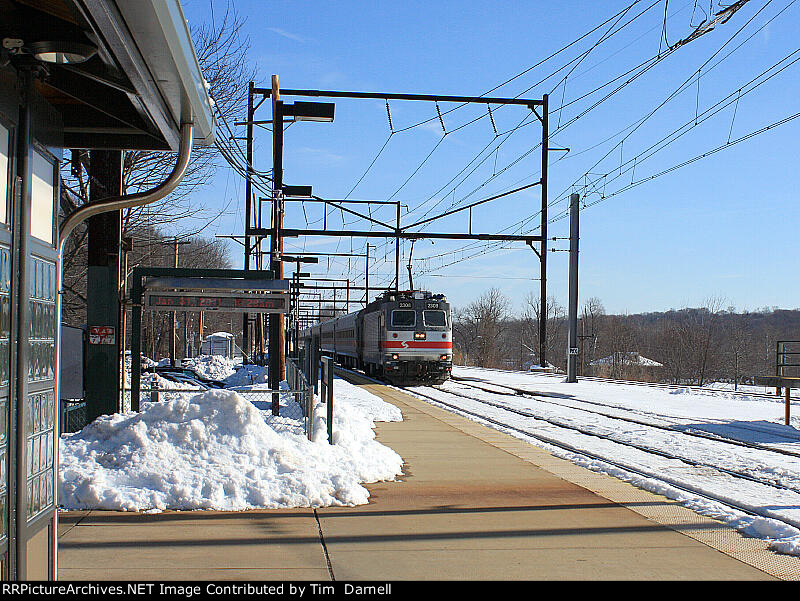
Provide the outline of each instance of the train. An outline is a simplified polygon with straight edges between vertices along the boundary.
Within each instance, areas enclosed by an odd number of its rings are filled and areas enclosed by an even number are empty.
[[[362,370],[368,375],[402,386],[421,384],[441,384],[449,378],[452,370],[452,334],[451,307],[444,295],[418,290],[414,291],[386,291],[361,310],[337,317],[306,328],[301,333],[301,338],[318,346],[322,353],[331,356],[339,365]]]

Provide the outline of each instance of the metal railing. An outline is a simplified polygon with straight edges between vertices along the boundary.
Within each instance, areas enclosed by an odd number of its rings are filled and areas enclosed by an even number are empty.
[[[326,405],[327,421],[327,436],[329,443],[333,445],[333,398],[334,362],[330,357],[319,357],[317,361],[303,360],[296,358],[286,357],[286,381],[288,387],[279,391],[279,416],[299,421],[303,431],[310,441],[314,439],[314,392],[319,386],[320,394],[320,401]],[[86,402],[81,399],[71,400],[61,399],[61,433],[74,432],[83,428],[87,423]],[[162,388],[156,382],[147,387],[139,388],[141,400],[145,402],[157,402],[168,401],[178,398],[189,398],[216,388],[205,389],[195,388]],[[234,391],[261,410],[272,410],[273,389],[253,389],[249,387],[231,387],[219,390]],[[122,392],[122,412],[129,411],[131,407],[131,390],[125,387]],[[307,372],[311,371],[311,379]]]
[[[332,358],[326,356],[321,358],[321,383],[320,396],[321,402],[326,403],[327,415],[327,431],[329,444],[333,444],[333,421],[334,401],[333,390],[335,362]]]
[[[297,360],[288,356],[286,359],[286,380],[291,390],[297,394],[299,402],[303,410],[304,428],[309,440],[313,440],[314,412],[314,401],[313,388],[309,383],[305,373]]]
[[[783,340],[776,343],[776,376],[781,377],[791,376],[793,370],[786,368],[796,368],[800,367],[800,340]],[[776,394],[781,395],[781,387],[776,387]]]

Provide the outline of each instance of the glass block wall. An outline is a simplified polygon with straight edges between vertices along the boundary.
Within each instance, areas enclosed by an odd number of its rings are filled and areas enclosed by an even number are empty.
[[[32,256],[29,263],[30,273],[30,309],[28,367],[29,392],[26,399],[27,470],[26,475],[27,497],[26,515],[29,521],[54,505],[54,445],[56,408],[55,385],[56,351],[55,347],[56,313],[56,263]]]
[[[9,380],[10,360],[9,356],[10,322],[11,262],[11,253],[9,247],[0,245],[0,542],[4,547],[8,539],[8,530],[7,532],[9,500],[8,496],[9,444]]]

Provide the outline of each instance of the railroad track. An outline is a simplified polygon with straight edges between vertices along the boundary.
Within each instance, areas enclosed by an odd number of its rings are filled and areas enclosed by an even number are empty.
[[[735,390],[713,389],[696,385],[656,383],[614,379],[591,376],[578,376],[578,381],[584,381],[629,385],[644,387],[678,390],[690,390],[696,393],[712,395],[725,394],[746,397],[757,397],[778,402],[784,402],[783,397],[773,393],[763,392],[752,392]],[[555,374],[544,372],[532,372],[517,370],[506,370],[495,368],[481,368],[476,369],[506,374],[510,373],[541,376],[563,380],[565,374]],[[451,376],[452,379],[464,379],[464,376]],[[792,399],[798,400],[793,394]]]
[[[524,427],[510,423],[499,416],[493,417],[427,393],[418,387],[406,392],[462,414],[470,416],[491,425],[515,432],[564,451],[593,460],[638,476],[662,482],[676,489],[728,506],[748,515],[772,519],[800,529],[800,520],[778,515],[773,511],[762,509],[731,499],[729,495],[716,495],[711,492],[684,480],[679,480],[665,473],[659,473],[567,443],[532,427]],[[728,477],[791,493],[800,494],[800,490],[719,465],[715,465],[628,442],[622,442],[571,424],[560,423],[550,418],[545,418],[505,405],[431,387],[434,391],[468,399],[473,402],[492,407],[498,410],[575,432],[590,437],[603,439],[653,455],[683,463],[687,466],[712,470]],[[341,369],[342,374],[368,382],[385,385],[385,383],[356,372]],[[726,441],[713,438],[714,442],[724,443]],[[683,434],[679,431],[672,432],[676,434]]]
[[[800,458],[800,452],[782,448],[766,446],[698,431],[682,430],[673,425],[664,425],[629,417],[621,416],[551,400],[553,396],[560,397],[551,393],[518,388],[506,385],[489,384],[494,387],[503,388],[513,391],[515,397],[530,397],[539,402],[567,408],[639,425],[680,433],[689,436],[706,439],[718,442]],[[630,407],[615,405],[580,399],[575,399],[575,403],[591,405],[635,413]],[[488,389],[462,378],[452,378],[461,385],[468,386],[492,394],[504,394],[495,390]],[[767,433],[767,430],[752,427],[736,426],[737,429],[763,433]],[[676,419],[672,417],[649,412],[644,412],[648,415],[665,419]],[[800,436],[790,437],[786,436],[786,442],[800,442]],[[712,420],[703,420],[703,423],[711,425],[720,423]],[[433,387],[451,394],[459,394],[437,387]],[[700,421],[695,419],[693,423]]]
[[[435,387],[431,387],[443,393],[464,398],[485,405],[520,416],[548,423],[554,426],[574,431],[587,436],[608,440],[621,445],[668,459],[678,460],[693,467],[709,468],[736,478],[746,480],[780,490],[786,490],[800,494],[800,485],[796,487],[789,486],[772,481],[735,469],[694,459],[666,451],[650,446],[622,440],[582,427],[549,417],[541,416],[525,410],[451,391]],[[647,427],[669,432],[681,436],[695,436],[695,435],[667,427],[653,425],[645,422],[627,419],[614,416],[603,415],[615,420],[630,422]],[[700,436],[720,444],[732,444],[740,441],[730,441],[709,436]],[[429,399],[438,402],[443,402],[435,397],[427,395]],[[511,424],[505,423],[504,427],[511,427]],[[415,388],[411,393],[419,393]],[[570,407],[568,408],[583,411],[578,408]],[[773,450],[767,448],[759,450]]]

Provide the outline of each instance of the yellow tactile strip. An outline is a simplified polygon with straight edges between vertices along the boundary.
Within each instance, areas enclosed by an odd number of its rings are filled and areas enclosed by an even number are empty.
[[[701,515],[665,497],[638,488],[614,477],[592,471],[555,456],[544,450],[509,434],[493,429],[413,397],[408,401],[408,395],[404,395],[404,402],[414,402],[416,408],[466,433],[535,465],[562,479],[587,489],[627,508],[657,523],[675,530],[734,558],[782,580],[800,580],[800,557],[782,555],[769,550],[767,542],[760,539],[748,538],[721,522]]]

